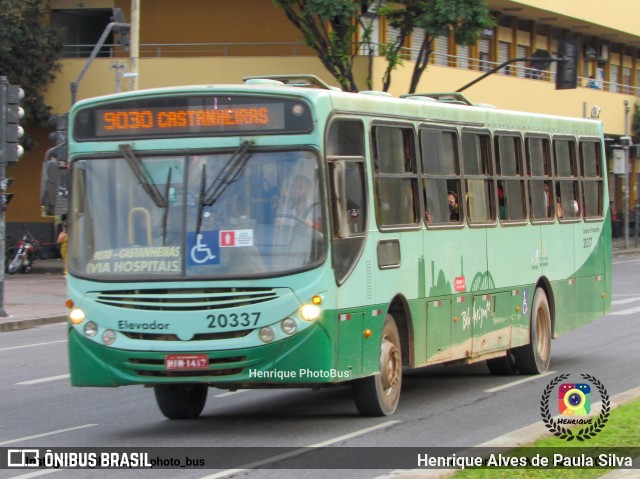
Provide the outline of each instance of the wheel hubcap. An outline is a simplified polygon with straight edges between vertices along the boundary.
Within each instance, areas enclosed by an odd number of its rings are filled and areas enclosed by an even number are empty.
[[[399,349],[391,342],[385,338],[382,343],[381,348],[381,364],[380,366],[382,385],[385,391],[391,389],[399,383],[401,366],[400,361]]]

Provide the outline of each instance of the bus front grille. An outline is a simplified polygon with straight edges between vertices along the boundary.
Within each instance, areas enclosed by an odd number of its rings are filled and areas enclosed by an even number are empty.
[[[273,300],[278,298],[278,293],[272,289],[248,288],[200,288],[196,289],[164,289],[124,290],[110,291],[94,293],[96,302],[102,304],[120,308],[156,311],[205,311],[228,308],[234,308],[253,305]]]
[[[244,337],[251,333],[254,330],[240,330],[238,331],[232,331],[212,333],[200,333],[196,334],[190,339],[191,341],[210,340],[219,340],[239,338]],[[158,333],[149,333],[125,331],[120,331],[120,333],[131,339],[140,340],[163,341],[182,341],[176,334]]]

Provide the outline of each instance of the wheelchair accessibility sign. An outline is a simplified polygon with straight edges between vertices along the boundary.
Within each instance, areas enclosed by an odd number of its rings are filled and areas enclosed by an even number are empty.
[[[187,263],[189,266],[210,265],[215,265],[220,264],[220,254],[219,231],[200,231],[200,233],[192,232],[187,232],[187,252],[188,250]]]

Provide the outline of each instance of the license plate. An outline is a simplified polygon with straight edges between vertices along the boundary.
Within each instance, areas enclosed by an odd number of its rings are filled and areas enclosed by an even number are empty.
[[[209,365],[209,357],[205,354],[170,354],[165,356],[164,362],[166,370],[182,370],[203,369],[207,369]]]

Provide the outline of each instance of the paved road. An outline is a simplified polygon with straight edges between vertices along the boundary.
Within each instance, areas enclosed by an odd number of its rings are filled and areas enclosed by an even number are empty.
[[[427,447],[443,446],[462,447],[474,446],[540,421],[539,407],[543,390],[555,373],[587,373],[599,378],[612,396],[640,384],[640,361],[638,317],[640,310],[640,292],[637,288],[640,257],[616,258],[614,266],[614,308],[610,315],[553,342],[552,374],[541,377],[497,377],[489,375],[485,365],[426,368],[408,373],[403,384],[403,394],[398,411],[390,418],[363,418],[358,416],[347,388],[317,390],[255,390],[232,393],[212,388],[202,418],[192,421],[168,421],[157,410],[152,391],[138,386],[113,389],[72,388],[68,384],[65,325],[61,323],[1,334],[0,358],[4,373],[0,376],[0,406],[4,412],[0,420],[0,447],[157,446],[228,446],[227,456],[241,466],[255,447],[274,446],[293,448],[316,445],[363,447],[362,455],[371,447],[414,446]],[[260,470],[235,473],[236,477],[267,478],[284,477],[325,478],[328,473],[331,477],[370,478],[392,472],[396,467],[380,470],[366,469],[367,458],[354,457],[361,462],[362,470],[340,471],[300,470],[295,472],[278,470]],[[156,470],[152,471],[101,471],[99,477],[213,479],[220,472],[209,470]],[[97,474],[89,469],[48,473],[51,477],[94,478]],[[0,479],[22,477],[18,472],[0,471]]]

